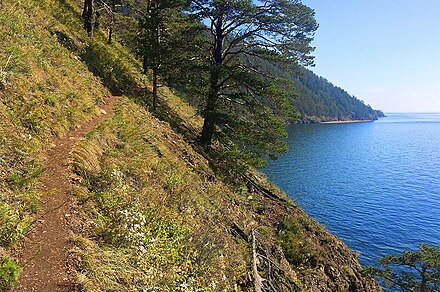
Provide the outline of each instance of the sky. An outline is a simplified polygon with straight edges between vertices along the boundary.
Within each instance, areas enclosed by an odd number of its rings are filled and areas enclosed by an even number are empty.
[[[313,46],[317,47],[314,53],[316,66],[309,69],[377,109],[382,109],[385,113],[398,112],[440,112],[440,0],[303,0],[302,2],[315,10],[319,28],[315,35]]]

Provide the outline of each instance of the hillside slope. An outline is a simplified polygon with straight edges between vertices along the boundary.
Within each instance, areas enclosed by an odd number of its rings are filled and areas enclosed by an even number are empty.
[[[71,237],[65,261],[70,286],[61,289],[84,291],[157,291],[168,290],[191,291],[252,291],[257,272],[264,280],[265,289],[280,291],[376,291],[381,289],[373,279],[364,276],[354,254],[337,238],[312,219],[282,193],[271,185],[262,174],[254,170],[244,174],[234,174],[226,161],[223,166],[216,165],[192,142],[200,130],[201,120],[196,111],[165,87],[161,88],[159,111],[154,116],[144,106],[151,96],[136,60],[119,43],[107,44],[103,33],[97,33],[93,39],[86,37],[80,18],[82,1],[24,0],[19,2],[5,1],[0,18],[0,63],[2,75],[0,91],[0,250],[1,271],[12,272],[0,275],[0,288],[12,287],[18,266],[3,264],[13,261],[24,264],[18,256],[23,239],[37,222],[32,222],[41,200],[47,197],[40,186],[45,172],[43,152],[50,147],[53,138],[62,135],[99,113],[99,105],[112,93],[123,93],[112,117],[77,142],[69,155],[74,203],[70,214],[65,218]]]
[[[365,105],[362,101],[351,95],[341,88],[334,85],[324,78],[318,76],[308,69],[301,69],[302,74],[293,78],[298,96],[294,102],[295,109],[300,113],[300,121],[304,123],[311,122],[320,122],[344,120],[374,120],[385,115],[380,111],[372,109],[370,105]]]

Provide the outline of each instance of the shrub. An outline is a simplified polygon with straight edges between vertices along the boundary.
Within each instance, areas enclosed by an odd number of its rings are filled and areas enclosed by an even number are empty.
[[[390,255],[382,257],[379,261],[380,267],[366,267],[364,271],[367,275],[378,277],[386,286],[403,291],[440,291],[440,246],[429,246],[425,244],[420,244],[417,251],[405,251],[399,255]]]
[[[27,219],[22,220],[18,214],[18,212],[13,210],[11,206],[2,203],[0,206],[0,246],[7,246],[13,243],[17,240],[23,237],[27,232],[29,228],[29,223]]]
[[[282,248],[286,258],[290,263],[296,266],[303,265],[312,267],[316,266],[321,257],[320,252],[313,244],[310,238],[307,238],[305,231],[308,226],[304,226],[305,221],[301,218],[288,218],[283,221],[277,237],[277,242]]]
[[[11,258],[9,257],[4,257],[0,262],[0,289],[7,289],[15,287],[17,285],[19,276],[21,269],[19,265]]]

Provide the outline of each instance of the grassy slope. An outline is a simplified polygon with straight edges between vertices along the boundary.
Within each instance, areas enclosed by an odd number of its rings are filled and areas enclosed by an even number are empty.
[[[133,90],[144,87],[136,62],[119,44],[105,45],[105,35],[97,34],[93,40],[87,39],[81,27],[79,16],[80,10],[74,1],[43,0],[37,6],[36,1],[24,0],[13,6],[7,3],[0,17],[0,33],[7,36],[0,40],[0,67],[11,56],[5,88],[0,91],[0,136],[3,147],[0,151],[0,218],[1,222],[0,237],[3,255],[10,254],[12,244],[25,233],[39,196],[37,189],[42,153],[51,136],[60,134],[84,120],[94,112],[95,106],[109,92],[89,71],[93,71],[110,90],[127,94],[118,106],[116,115],[87,136],[72,152],[72,168],[79,176],[76,191],[79,201],[79,211],[84,223],[73,240],[75,245],[69,261],[79,287],[89,291],[135,291],[147,287],[153,291],[166,289],[189,290],[246,290],[252,287],[251,230],[256,230],[258,252],[270,258],[271,263],[261,257],[259,265],[261,276],[268,278],[269,265],[273,282],[281,290],[290,291],[294,289],[346,290],[350,287],[365,290],[377,288],[373,281],[361,277],[355,257],[338,239],[326,231],[291,202],[265,195],[249,182],[234,181],[212,170],[207,160],[185,141],[201,126],[194,110],[166,89],[162,90],[161,116],[167,123],[159,120],[134,101],[139,101],[148,96],[148,90]],[[285,196],[270,186],[260,173],[255,172],[250,177],[281,198]]]
[[[7,0],[0,14],[0,155],[0,247],[9,247],[27,231],[31,220],[29,216],[38,207],[38,178],[42,171],[42,153],[49,145],[50,138],[78,125],[97,111],[97,105],[109,92],[87,69],[77,56],[65,49],[49,31],[53,26],[53,19],[45,17],[44,10],[37,6],[35,1],[22,1],[13,5]]]

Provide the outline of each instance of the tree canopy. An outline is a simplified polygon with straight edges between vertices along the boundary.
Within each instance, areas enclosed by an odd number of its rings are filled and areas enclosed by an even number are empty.
[[[217,0],[154,0],[142,1],[128,0],[122,3],[127,7],[124,13],[132,15],[139,25],[137,36],[137,50],[144,59],[144,69],[153,69],[153,108],[155,108],[157,96],[158,77],[182,81],[179,86],[189,89],[187,94],[199,97],[204,122],[200,137],[201,143],[206,150],[212,149],[213,142],[218,141],[216,148],[258,166],[262,166],[262,157],[274,158],[276,154],[288,150],[282,139],[286,136],[285,128],[287,120],[294,116],[292,101],[294,97],[294,85],[291,78],[284,78],[272,70],[274,64],[285,72],[300,66],[313,65],[311,41],[318,26],[314,18],[314,11],[297,0],[268,0],[264,1],[242,0],[221,1]],[[85,4],[85,23],[89,24],[90,16]],[[194,18],[198,20],[198,26],[192,22]]]
[[[185,39],[181,37],[184,34],[183,27],[189,23],[189,19],[179,12],[185,2],[181,0],[148,0],[140,3],[136,3],[135,9],[139,25],[138,41],[142,52],[144,73],[151,68],[153,75],[153,101],[152,106],[154,111],[156,111],[158,94],[158,81],[159,75],[163,76],[172,71],[174,66],[179,60],[179,54],[183,51],[178,49],[185,43]]]
[[[379,277],[383,280],[385,284],[391,287],[400,289],[402,291],[418,291],[422,292],[431,291],[439,291],[440,287],[440,247],[436,246],[429,246],[425,244],[420,244],[417,251],[406,251],[399,255],[384,256],[379,262],[382,268],[369,267],[365,270],[370,275]]]
[[[324,78],[318,76],[311,71],[305,68],[301,70],[301,74],[292,75],[291,77],[294,82],[298,96],[293,103],[296,110],[300,113],[302,121],[326,121],[327,119],[346,120],[373,120],[384,116],[383,112],[372,109],[371,106],[365,104],[361,101],[344,90],[334,85]]]
[[[259,161],[258,157],[267,156],[271,157],[276,153],[286,151],[286,146],[281,138],[285,137],[285,118],[292,114],[293,83],[274,74],[262,61],[275,62],[287,70],[299,65],[312,65],[313,57],[309,55],[313,50],[310,44],[317,26],[312,9],[295,0],[245,1],[193,0],[190,6],[190,12],[196,14],[207,26],[207,34],[210,44],[209,60],[205,67],[206,73],[202,82],[206,90],[203,97],[204,107],[202,114],[204,118],[204,124],[201,135],[201,142],[208,150],[215,138],[220,139],[229,150],[238,151],[242,156],[254,161]]]

